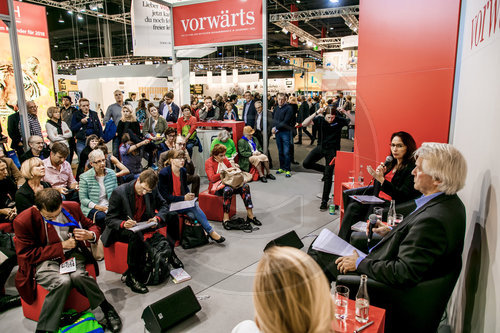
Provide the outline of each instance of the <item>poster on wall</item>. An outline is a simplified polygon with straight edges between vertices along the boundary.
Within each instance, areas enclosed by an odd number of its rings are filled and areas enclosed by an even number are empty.
[[[248,0],[244,1],[224,0],[174,7],[173,10],[174,44],[176,48],[184,48],[195,45],[219,44],[224,43],[240,44],[244,42],[248,43],[253,41],[257,42],[263,38],[262,25],[262,0]]]
[[[45,7],[22,2],[13,1],[16,18],[21,62],[26,101],[34,101],[38,106],[38,115],[42,128],[46,121],[46,111],[48,107],[55,105],[54,85],[52,71],[50,49]],[[7,117],[12,113],[17,101],[9,35],[7,26],[0,21],[0,119],[3,129],[6,129]]]
[[[144,0],[132,0],[131,13],[134,56],[159,56],[170,57],[172,54],[172,45],[170,23],[170,8],[152,1]]]
[[[296,91],[322,91],[322,73],[314,72],[307,72],[303,75],[300,73],[296,73],[294,77],[295,79],[295,87],[294,87]]]

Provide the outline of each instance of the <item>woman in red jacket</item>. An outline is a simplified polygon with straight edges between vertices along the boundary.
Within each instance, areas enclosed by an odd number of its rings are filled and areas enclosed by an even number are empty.
[[[186,148],[189,154],[190,159],[193,153],[193,147],[198,146],[199,152],[202,153],[202,148],[201,143],[198,138],[196,133],[197,123],[196,117],[192,116],[191,110],[190,106],[186,104],[182,106],[181,110],[183,116],[178,119],[177,124],[177,133],[185,137]]]
[[[216,144],[212,150],[211,155],[205,162],[205,169],[209,182],[208,190],[210,194],[214,194],[219,196],[223,196],[223,209],[224,207],[223,224],[229,220],[229,215],[231,204],[233,194],[240,194],[247,210],[247,222],[252,223],[258,226],[263,225],[254,215],[252,210],[253,206],[251,199],[250,186],[245,183],[242,187],[235,189],[230,186],[225,185],[220,182],[221,179],[220,172],[225,169],[232,167],[225,155],[226,151],[226,147],[221,144]]]

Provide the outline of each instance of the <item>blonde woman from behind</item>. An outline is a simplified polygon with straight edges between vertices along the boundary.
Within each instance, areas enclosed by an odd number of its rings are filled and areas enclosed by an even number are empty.
[[[279,247],[275,246],[267,250],[258,264],[256,276],[254,282],[254,293],[253,300],[255,308],[255,322],[249,320],[241,322],[233,329],[232,333],[280,333],[284,332],[291,333],[324,333],[333,332],[334,304],[331,296],[329,283],[317,264],[309,255],[297,249],[289,247]]]

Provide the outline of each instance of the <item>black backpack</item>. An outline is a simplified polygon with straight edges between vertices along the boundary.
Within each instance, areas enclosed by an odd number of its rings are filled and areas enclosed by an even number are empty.
[[[153,236],[145,241],[146,247],[147,249],[145,265],[142,276],[140,278],[141,282],[147,285],[158,285],[167,279],[170,273],[169,263],[170,263],[172,255],[172,249],[165,236],[159,233],[154,233]]]
[[[259,230],[259,228],[257,227],[252,227],[252,225],[244,219],[242,218],[238,218],[234,219],[222,222],[224,229],[229,230],[241,230],[245,232],[250,233],[255,230]]]

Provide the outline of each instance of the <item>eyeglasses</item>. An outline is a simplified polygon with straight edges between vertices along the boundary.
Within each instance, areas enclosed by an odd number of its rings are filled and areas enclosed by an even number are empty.
[[[104,163],[107,161],[105,159],[101,159],[101,160],[94,161],[93,163],[97,163],[96,164],[100,163]]]
[[[390,147],[393,148],[401,149],[402,148],[406,146],[403,144],[390,144]]]

